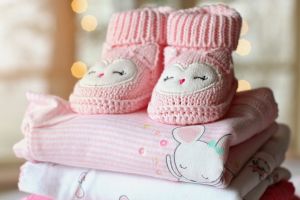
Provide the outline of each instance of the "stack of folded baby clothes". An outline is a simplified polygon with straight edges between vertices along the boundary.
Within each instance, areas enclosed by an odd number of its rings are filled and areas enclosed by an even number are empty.
[[[118,13],[111,18],[101,60],[94,65],[76,85],[68,102],[55,96],[27,93],[29,103],[22,126],[24,139],[14,146],[15,155],[28,161],[21,168],[19,187],[21,191],[33,194],[26,199],[46,199],[125,200],[217,200],[294,199],[294,186],[289,182],[290,174],[287,169],[280,167],[284,159],[288,146],[290,133],[287,126],[275,122],[279,112],[271,90],[266,88],[237,92],[237,81],[234,75],[232,53],[237,47],[241,25],[241,18],[238,12],[228,6],[218,4],[177,11],[167,8],[146,8]]]

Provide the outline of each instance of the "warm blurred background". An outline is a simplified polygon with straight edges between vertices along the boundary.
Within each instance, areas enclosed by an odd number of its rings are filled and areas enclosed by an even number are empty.
[[[57,0],[29,0],[25,1],[13,0],[0,0],[0,7],[0,158],[0,193],[12,189],[16,189],[18,173],[18,169],[22,161],[15,158],[12,149],[13,144],[23,137],[19,129],[26,106],[25,91],[31,91],[54,94],[67,98],[76,80],[83,75],[87,67],[97,60],[100,55],[102,44],[105,38],[107,24],[112,13],[139,7],[162,5],[167,5],[176,8],[187,8],[202,4],[221,1],[191,0]],[[293,133],[292,144],[288,156],[290,160],[286,163],[297,170],[295,163],[300,162],[300,9],[300,0],[274,0],[270,1],[248,0],[223,0],[240,12],[244,20],[241,36],[238,48],[234,54],[236,75],[240,81],[240,89],[254,88],[265,86],[272,88],[274,92],[280,108],[280,115],[278,121],[286,123],[290,126]],[[0,199],[12,199],[6,192]]]

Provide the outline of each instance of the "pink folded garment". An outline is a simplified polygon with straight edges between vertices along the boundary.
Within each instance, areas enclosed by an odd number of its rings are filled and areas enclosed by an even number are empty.
[[[35,195],[31,195],[22,199],[23,200],[51,200],[53,199],[46,198],[41,196]],[[289,199],[290,198],[286,198],[283,200],[299,200],[299,198],[295,196],[293,196],[293,197]],[[278,200],[276,199],[269,199],[269,198],[267,199],[263,197],[264,198],[259,199],[262,200]],[[125,199],[118,199],[121,200],[127,200]]]
[[[34,195],[30,195],[23,198],[20,200],[52,200],[52,198],[44,197],[45,196],[36,195],[32,194]]]
[[[119,199],[123,196],[127,197],[131,200],[170,200],[199,200],[199,198],[207,200],[241,200],[242,198],[246,200],[258,200],[269,186],[283,179],[287,181],[290,177],[290,171],[279,167],[283,161],[285,152],[287,148],[286,142],[289,138],[285,132],[277,132],[252,156],[243,167],[238,175],[234,179],[229,187],[224,189],[217,188],[206,185],[173,182],[139,176],[88,169],[69,167],[61,165],[48,163],[38,163],[26,162],[21,168],[18,186],[20,191],[52,197],[57,200],[74,199],[94,199],[98,200]]]
[[[277,129],[277,125],[270,126],[277,116],[277,105],[270,90],[262,88],[254,90],[238,93],[234,99],[230,110],[224,119],[210,124],[181,127],[157,123],[149,118],[144,110],[136,113],[112,115],[82,115],[73,113],[67,102],[57,97],[30,93],[27,96],[30,103],[21,128],[26,138],[14,146],[15,154],[28,160],[50,162],[73,166],[145,175],[169,180],[191,182],[225,187],[246,162],[258,149]],[[232,153],[228,158],[229,148],[233,145]],[[253,138],[241,145],[237,145],[247,140]]]

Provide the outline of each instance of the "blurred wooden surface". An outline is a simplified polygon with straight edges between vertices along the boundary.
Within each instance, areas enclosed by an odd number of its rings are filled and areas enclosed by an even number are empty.
[[[56,30],[54,36],[54,48],[52,56],[53,57],[52,62],[49,67],[49,71],[47,75],[47,78],[49,82],[49,93],[62,97],[67,99],[71,91],[76,80],[71,74],[70,69],[75,59],[75,16],[74,12],[70,9],[70,1],[66,1],[54,0],[51,4],[56,17]]]
[[[294,137],[295,139],[292,144],[293,145],[293,149],[298,157],[300,157],[300,3],[299,1],[295,1],[295,21],[295,28],[296,32],[295,35],[295,43],[296,41],[295,50],[295,62],[294,66],[296,74],[295,80],[295,90],[296,88],[295,95],[295,100],[296,104],[295,113],[295,128],[296,132],[294,133]]]
[[[11,189],[17,189],[18,178],[19,176],[20,171],[20,167],[23,163],[25,161],[17,160],[19,161],[5,162],[3,163],[2,161],[0,164],[0,192],[3,191],[5,191]]]

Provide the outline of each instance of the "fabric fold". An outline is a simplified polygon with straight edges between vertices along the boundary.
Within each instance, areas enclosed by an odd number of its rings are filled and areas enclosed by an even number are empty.
[[[291,177],[289,171],[283,168],[276,168],[266,179],[259,182],[255,188],[253,188],[249,194],[242,196],[240,190],[248,181],[240,183],[240,187],[235,189],[229,188],[223,189],[219,189],[209,186],[186,183],[178,183],[138,176],[122,174],[77,168],[72,168],[59,165],[55,165],[43,163],[31,163],[27,162],[23,167],[23,171],[19,181],[19,190],[44,196],[46,198],[61,200],[71,199],[102,200],[164,200],[168,199],[177,200],[207,200],[205,199],[214,200],[258,200],[269,185],[276,183],[282,180],[287,180]],[[248,170],[246,167],[244,170]]]
[[[146,200],[151,199],[162,200],[169,199],[178,200],[182,199],[191,200],[199,200],[199,197],[212,200],[215,199],[234,200],[245,199],[254,200],[259,198],[263,193],[267,187],[281,180],[288,180],[291,174],[286,170],[279,167],[283,160],[288,145],[289,135],[285,126],[280,125],[278,130],[252,157],[237,175],[234,179],[229,187],[224,189],[217,188],[206,185],[200,185],[188,183],[173,182],[133,175],[114,173],[97,170],[69,167],[57,164],[37,163],[28,162],[22,166],[19,181],[19,188],[21,191],[40,195],[57,199],[78,199],[82,198],[89,199],[119,199],[124,196],[131,200]]]
[[[30,105],[25,115],[23,127],[30,125],[30,128],[22,128],[26,140],[14,145],[15,155],[31,160],[56,163],[64,165],[143,175],[175,181],[181,181],[214,185],[225,188],[246,162],[277,129],[277,124],[272,124],[277,116],[277,105],[270,89],[262,88],[249,91],[241,92],[236,95],[230,110],[224,119],[217,122],[207,124],[182,127],[157,123],[149,118],[144,110],[136,113],[115,115],[81,115],[73,113],[70,109],[68,103],[58,97],[34,94],[34,99],[29,99]],[[36,99],[54,103],[36,104]],[[236,148],[236,159],[228,152]],[[241,147],[250,141],[248,150]],[[242,161],[236,164],[236,160]]]

